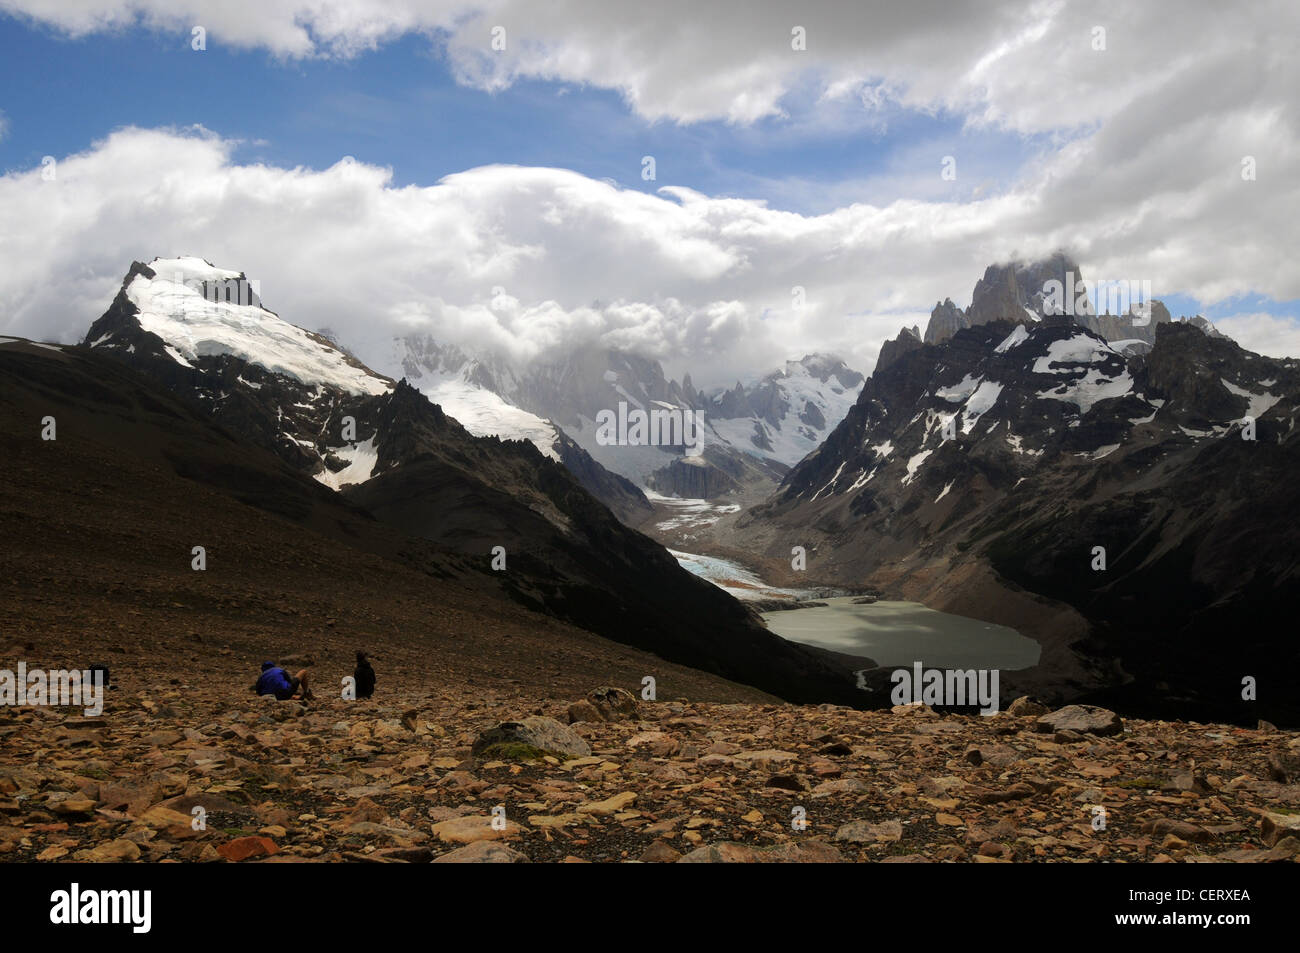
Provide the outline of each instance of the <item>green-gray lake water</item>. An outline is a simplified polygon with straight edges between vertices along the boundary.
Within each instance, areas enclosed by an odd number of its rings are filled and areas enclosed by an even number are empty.
[[[883,601],[868,605],[854,604],[851,597],[826,599],[828,606],[763,613],[769,629],[787,640],[874,659],[880,666],[909,666],[920,660],[927,668],[994,669],[1011,671],[1036,665],[1040,652],[1039,644],[1010,628],[933,610],[915,602]]]

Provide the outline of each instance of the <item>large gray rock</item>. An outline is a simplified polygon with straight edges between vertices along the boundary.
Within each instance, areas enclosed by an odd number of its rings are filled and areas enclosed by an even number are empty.
[[[1036,731],[1043,732],[1073,731],[1080,733],[1089,733],[1101,736],[1118,734],[1123,731],[1123,720],[1114,712],[1100,707],[1088,705],[1071,705],[1039,717],[1036,723]]]
[[[531,716],[517,722],[504,722],[481,733],[471,749],[476,756],[496,744],[519,744],[557,755],[568,755],[585,758],[591,754],[591,749],[585,740],[571,729],[550,718],[538,716]]]

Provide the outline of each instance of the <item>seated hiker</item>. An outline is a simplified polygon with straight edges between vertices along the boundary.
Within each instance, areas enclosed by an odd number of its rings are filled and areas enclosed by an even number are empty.
[[[313,697],[308,685],[308,670],[304,669],[291,676],[286,670],[267,660],[262,665],[262,672],[255,686],[255,690],[258,695],[273,695],[279,700],[291,700],[300,693],[301,700],[309,700]]]
[[[376,674],[367,657],[366,652],[358,651],[356,655],[357,664],[354,673],[356,696],[360,698],[369,698],[373,696],[376,679]]]

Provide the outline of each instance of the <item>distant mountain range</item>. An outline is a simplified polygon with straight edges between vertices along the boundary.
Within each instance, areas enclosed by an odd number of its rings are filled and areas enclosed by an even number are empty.
[[[525,433],[542,447],[566,435],[606,469],[650,491],[687,498],[724,497],[755,486],[766,492],[787,470],[815,448],[852,405],[864,379],[835,357],[813,353],[747,385],[701,393],[693,386],[689,373],[680,383],[666,377],[660,362],[615,350],[591,347],[577,349],[561,360],[516,368],[496,355],[470,355],[422,336],[397,340],[390,373],[402,375],[477,433]],[[617,413],[619,408],[699,414],[703,452],[690,457],[682,443],[615,445],[601,442],[597,423],[602,412]]]
[[[989,268],[966,312],[940,303],[923,337],[909,329],[885,353],[852,409],[821,446],[791,470],[771,499],[741,516],[731,545],[773,570],[788,564],[791,545],[808,546],[808,578],[864,584],[939,608],[1015,627],[1043,643],[1042,661],[1021,686],[1061,697],[1122,697],[1129,708],[1213,712],[1236,719],[1267,710],[1298,715],[1296,698],[1279,675],[1300,661],[1288,621],[1300,607],[1300,529],[1291,515],[1300,507],[1300,431],[1300,362],[1267,358],[1244,350],[1201,321],[1173,321],[1157,306],[1149,328],[1133,325],[1133,316],[1070,317],[1042,314],[1042,300],[1027,293],[1041,278],[1078,267],[1061,256],[1046,263]],[[1242,678],[1269,680],[1268,705],[1242,702]],[[1121,344],[1141,332],[1154,342],[1137,349]]]

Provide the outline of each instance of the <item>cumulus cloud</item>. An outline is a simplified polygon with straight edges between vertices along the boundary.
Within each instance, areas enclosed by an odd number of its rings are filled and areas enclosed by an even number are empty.
[[[1231,315],[1213,320],[1215,327],[1248,350],[1271,357],[1291,357],[1300,355],[1300,322],[1262,312]]]
[[[1224,17],[1218,0],[1179,0],[1133,4],[1128,0],[1076,3],[1065,0],[983,0],[955,5],[946,0],[844,4],[841,0],[755,3],[751,0],[660,0],[652,4],[614,4],[598,0],[350,0],[0,0],[0,10],[80,36],[137,24],[181,33],[203,24],[213,43],[262,48],[284,57],[351,56],[410,33],[424,34],[442,51],[463,83],[496,90],[524,77],[583,83],[618,90],[645,118],[690,121],[721,118],[743,123],[783,113],[782,98],[804,78],[815,75],[827,98],[858,96],[869,106],[886,96],[912,108],[955,110],[974,123],[994,123],[1025,132],[1087,127],[1115,115],[1181,75],[1196,75],[1211,86],[1223,75],[1216,63],[1226,56],[1254,80],[1259,95],[1286,93],[1297,79],[1290,47],[1300,13],[1290,0],[1261,0],[1247,15]],[[803,30],[805,50],[792,49],[794,30]]]
[[[519,360],[556,355],[586,342],[625,348],[659,358],[678,373],[690,369],[697,383],[724,384],[809,350],[836,350],[863,370],[871,367],[880,344],[905,324],[925,323],[929,304],[946,294],[963,304],[986,263],[1075,244],[1089,277],[1157,277],[1153,287],[1199,295],[1242,286],[1283,299],[1300,295],[1290,260],[1295,225],[1267,205],[1280,195],[1295,208],[1295,181],[1284,192],[1258,190],[1228,174],[1172,183],[1158,232],[1144,215],[1117,216],[1109,206],[1072,205],[1092,173],[1076,150],[1010,194],[962,204],[900,200],[884,206],[857,204],[812,216],[773,209],[758,201],[709,197],[679,186],[643,194],[560,169],[490,166],[467,170],[428,186],[394,186],[390,170],[347,160],[322,170],[238,163],[235,144],[203,129],[122,129],[83,153],[59,159],[51,179],[38,168],[0,177],[0,324],[8,333],[67,342],[78,340],[111,300],[130,260],[193,254],[260,279],[264,301],[288,320],[307,328],[330,327],[364,359],[386,370],[394,335],[429,332],[445,343],[503,351]],[[1238,248],[1215,242],[1196,217],[1222,205],[1267,224],[1232,236]],[[1282,333],[1256,323],[1251,334]]]
[[[193,253],[263,279],[267,302],[299,325],[332,327],[366,359],[381,365],[392,334],[425,330],[453,343],[490,346],[524,359],[592,340],[639,350],[718,383],[813,349],[839,351],[864,371],[901,324],[925,323],[931,303],[947,295],[963,305],[985,264],[1064,248],[1079,257],[1089,278],[1149,280],[1156,295],[1187,293],[1206,306],[1247,293],[1296,300],[1300,281],[1289,251],[1300,244],[1300,139],[1294,106],[1300,71],[1290,48],[1300,14],[1293,2],[1262,2],[1247,16],[1224,17],[1215,2],[1075,4],[1061,0],[960,4],[923,0],[905,4],[685,2],[627,5],[568,0],[542,5],[516,0],[226,0],[0,0],[0,9],[78,35],[137,26],[182,32],[203,24],[212,43],[265,49],[281,57],[351,56],[411,33],[426,35],[461,83],[496,90],[524,78],[588,84],[619,91],[633,110],[651,121],[751,123],[771,116],[797,134],[852,102],[875,114],[938,112],[1032,136],[1050,144],[997,190],[911,192],[906,200],[867,179],[857,199],[833,182],[826,195],[845,196],[824,214],[800,215],[741,198],[710,197],[673,184],[647,195],[559,169],[482,166],[421,186],[395,187],[386,169],[352,163],[316,170],[239,164],[234,143],[204,131],[122,130],[80,155],[63,157],[51,182],[32,170],[0,178],[0,323],[17,333],[72,341],[103,310],[130,258]],[[1250,317],[1249,334],[1294,344],[1289,328]],[[894,176],[939,175],[941,157],[916,153],[916,169],[891,169]],[[979,163],[956,150],[958,183]],[[793,27],[806,30],[807,50],[791,49]],[[505,50],[490,48],[494,26],[505,27]]]

